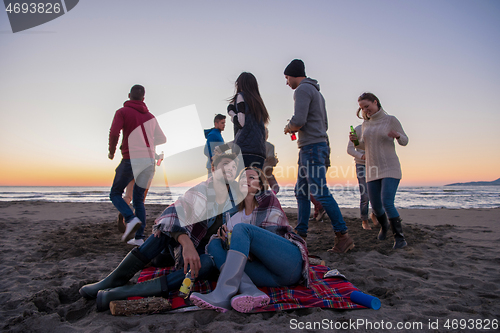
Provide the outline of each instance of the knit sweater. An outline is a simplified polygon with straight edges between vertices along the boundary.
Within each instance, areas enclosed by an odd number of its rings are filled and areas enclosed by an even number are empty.
[[[399,133],[398,143],[402,146],[406,146],[409,140],[400,123],[396,117],[389,115],[382,108],[377,112],[369,119],[364,121],[362,125],[362,135],[357,148],[365,150],[366,164],[366,181],[368,182],[384,178],[390,178],[401,179],[402,175],[400,163],[397,155],[395,149],[394,139],[388,136],[389,131],[395,131]]]

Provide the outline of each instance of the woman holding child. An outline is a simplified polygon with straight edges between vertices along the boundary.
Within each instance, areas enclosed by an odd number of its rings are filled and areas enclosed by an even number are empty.
[[[361,111],[363,120],[362,131],[357,148],[366,150],[364,157],[366,164],[366,177],[369,199],[377,219],[381,226],[377,239],[384,240],[390,224],[395,240],[393,248],[396,249],[408,246],[402,231],[401,219],[394,203],[396,193],[402,175],[400,163],[395,150],[394,138],[402,146],[407,146],[408,138],[397,118],[388,114],[382,107],[379,99],[373,93],[363,93],[358,99],[359,108],[357,114],[359,119]],[[356,136],[350,134],[350,141],[356,141]]]
[[[278,200],[272,191],[268,190],[266,178],[261,170],[253,167],[247,167],[241,174],[239,182],[240,190],[246,194],[245,199],[240,203],[238,212],[232,216],[228,223],[219,230],[217,238],[213,236],[207,247],[207,253],[213,257],[216,266],[221,271],[215,290],[208,294],[193,293],[190,298],[193,303],[200,307],[225,312],[231,307],[240,312],[250,312],[256,307],[265,306],[269,301],[269,297],[255,286],[277,287],[294,285],[298,283],[308,284],[308,253],[305,241],[294,233]],[[231,235],[229,247],[226,246],[229,233]]]

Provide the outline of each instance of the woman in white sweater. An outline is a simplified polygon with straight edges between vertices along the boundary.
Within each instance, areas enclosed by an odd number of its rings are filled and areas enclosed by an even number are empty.
[[[369,198],[378,221],[382,225],[377,239],[384,240],[390,224],[394,237],[394,249],[401,248],[407,246],[403,233],[401,223],[402,221],[394,204],[395,195],[402,175],[401,168],[395,149],[394,138],[402,146],[407,146],[408,138],[397,118],[386,113],[377,97],[371,93],[363,93],[358,99],[359,108],[357,116],[361,118],[360,111],[364,120],[362,127],[362,133],[357,148],[365,150],[366,176]],[[350,134],[350,140],[354,142],[356,138]]]

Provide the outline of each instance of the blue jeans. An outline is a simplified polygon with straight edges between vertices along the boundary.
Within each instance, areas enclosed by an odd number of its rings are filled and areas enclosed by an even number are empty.
[[[377,180],[371,181],[367,183],[368,189],[369,199],[371,203],[373,211],[375,212],[376,216],[380,216],[387,212],[388,218],[394,218],[400,216],[394,204],[395,198],[400,179],[390,178],[383,178]]]
[[[356,164],[356,172],[359,186],[360,196],[360,216],[362,221],[368,221],[369,204],[369,198],[366,180],[366,170],[365,165],[361,164]]]
[[[298,223],[296,230],[302,234],[307,234],[311,206],[310,201],[310,193],[321,203],[331,221],[332,226],[335,232],[344,232],[348,230],[338,205],[329,190],[326,179],[326,162],[329,161],[329,149],[326,142],[307,145],[301,148],[299,153],[297,182],[295,188],[295,194],[298,205]]]
[[[245,268],[245,273],[249,276],[256,286],[263,287],[273,287],[288,286],[296,284],[301,279],[303,261],[300,250],[297,246],[287,239],[262,228],[248,224],[240,223],[233,228],[230,249],[243,253],[247,256],[251,254],[252,261],[247,261]],[[226,260],[227,251],[223,246],[223,242],[219,239],[213,239],[208,246],[208,252],[213,258],[218,269],[224,264]]]
[[[169,243],[172,243],[173,239],[162,233],[158,238],[152,235],[137,249],[140,254],[141,258],[144,262],[150,261],[158,255],[164,250],[168,248]],[[208,279],[215,268],[214,262],[210,256],[204,253],[204,246],[199,246],[197,250],[200,256],[201,266],[197,279]],[[180,269],[170,273],[165,277],[169,291],[174,291],[179,289],[185,277],[184,271]]]
[[[144,230],[146,226],[146,213],[144,203],[144,195],[146,189],[139,186],[136,184],[148,184],[147,178],[151,179],[154,173],[154,166],[143,171],[136,179],[133,191],[133,206],[135,210],[135,215],[131,208],[125,201],[122,196],[125,189],[130,182],[130,181],[134,180],[134,176],[130,159],[123,159],[115,171],[115,178],[114,178],[110,193],[110,199],[119,212],[123,215],[125,222],[127,223],[135,217],[138,217],[142,222],[141,226],[137,231],[135,235],[136,239],[144,239]]]

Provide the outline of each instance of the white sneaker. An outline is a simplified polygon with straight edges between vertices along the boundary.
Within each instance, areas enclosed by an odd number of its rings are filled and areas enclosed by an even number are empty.
[[[142,223],[140,219],[136,217],[134,217],[131,221],[126,223],[126,229],[123,235],[122,236],[121,240],[125,242],[132,238],[137,230],[138,230]]]
[[[134,238],[130,239],[127,243],[127,244],[135,246],[142,246],[140,245],[144,244],[144,240],[142,239],[137,239]]]

